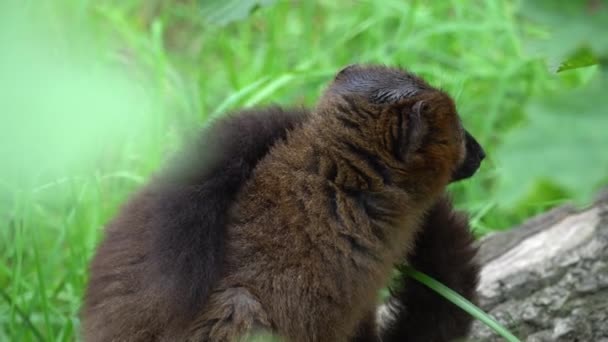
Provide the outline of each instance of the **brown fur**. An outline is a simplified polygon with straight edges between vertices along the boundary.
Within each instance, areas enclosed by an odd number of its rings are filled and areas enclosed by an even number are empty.
[[[415,248],[407,258],[407,265],[434,278],[475,304],[477,297],[476,291],[478,280],[479,266],[474,259],[477,249],[474,243],[474,238],[469,228],[467,216],[463,213],[455,211],[448,197],[444,197],[428,211],[416,239]],[[426,286],[409,278],[405,273],[401,272],[388,303],[392,318],[385,323],[381,332],[383,342],[397,341],[442,342],[465,339],[473,323],[471,316]]]
[[[159,273],[159,264],[171,265],[171,254],[159,254],[165,240],[155,240],[159,217],[184,211],[159,211],[159,203],[166,203],[167,195],[155,187],[144,189],[111,225],[91,267],[91,279],[83,312],[85,339],[91,341],[127,340],[132,341],[231,341],[258,329],[267,330],[294,341],[365,341],[377,334],[373,320],[377,292],[387,281],[393,265],[412,252],[417,234],[428,210],[438,199],[450,181],[471,176],[483,156],[468,161],[469,137],[461,126],[452,100],[443,92],[433,89],[420,79],[396,69],[354,66],[340,72],[312,115],[290,127],[284,140],[274,138],[263,141],[269,146],[277,141],[267,154],[260,146],[251,162],[229,164],[255,168],[253,172],[236,175],[216,184],[237,182],[227,193],[239,193],[235,201],[228,197],[208,212],[216,214],[226,212],[226,220],[217,218],[217,227],[209,227],[209,232],[226,247],[193,260],[191,256],[201,254],[185,235],[171,250],[178,268],[185,259],[185,270],[198,269],[196,278],[182,271],[174,276],[170,267]],[[168,198],[195,204],[200,192],[195,191]],[[193,300],[193,304],[182,310],[174,303]],[[190,290],[198,285],[212,289],[211,293]],[[198,242],[213,249],[212,239]],[[179,285],[180,279],[190,285],[181,292]],[[211,185],[211,195],[222,192]],[[215,202],[203,196],[209,208]],[[243,146],[257,146],[254,141]],[[247,180],[243,188],[237,183]],[[179,247],[187,244],[183,254]]]
[[[172,336],[186,328],[209,299],[209,291],[223,274],[227,213],[243,183],[248,179],[253,168],[273,144],[285,137],[286,133],[307,119],[309,112],[301,110],[285,110],[275,107],[256,110],[248,110],[233,114],[215,122],[192,144],[147,186],[132,197],[106,229],[105,235],[91,263],[90,277],[81,312],[84,340],[89,341],[146,341],[173,340]]]
[[[339,97],[321,106],[301,128],[291,132],[285,142],[277,144],[259,164],[237,200],[228,230],[227,274],[219,283],[194,330],[201,329],[204,340],[221,341],[233,331],[247,324],[234,317],[230,320],[218,320],[217,316],[227,316],[236,308],[229,304],[243,300],[229,295],[236,288],[246,288],[250,293],[248,300],[260,302],[260,309],[240,318],[250,321],[268,319],[267,328],[291,341],[346,341],[364,315],[375,307],[377,292],[387,281],[394,263],[412,247],[420,219],[443,191],[464,155],[462,147],[463,137],[454,106],[449,97],[437,90],[388,105],[372,105],[357,97]],[[345,129],[340,118],[351,121],[359,128]],[[414,125],[410,133],[399,140],[402,130]]]

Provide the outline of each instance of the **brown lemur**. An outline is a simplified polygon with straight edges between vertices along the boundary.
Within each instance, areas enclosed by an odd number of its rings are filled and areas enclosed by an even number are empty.
[[[475,252],[465,216],[456,213],[443,193],[448,182],[472,176],[485,156],[481,147],[462,127],[451,98],[414,75],[398,69],[378,66],[350,66],[339,72],[313,111],[285,111],[278,108],[244,112],[219,121],[171,168],[158,176],[132,199],[110,225],[91,266],[91,276],[82,313],[84,339],[91,341],[121,340],[134,341],[166,340],[213,341],[235,340],[257,329],[266,330],[292,341],[445,341],[466,336],[472,319],[437,295],[403,276],[389,303],[392,318],[379,330],[375,322],[376,292],[387,283],[393,265],[406,263],[437,278],[466,297],[474,300],[478,269],[472,260]]]

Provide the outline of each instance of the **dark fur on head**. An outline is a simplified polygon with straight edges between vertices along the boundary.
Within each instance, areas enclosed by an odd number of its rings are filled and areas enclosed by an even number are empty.
[[[415,75],[399,69],[381,66],[350,65],[341,70],[336,76],[333,83],[327,91],[326,96],[331,97],[347,94],[349,95],[356,94],[366,98],[371,103],[381,104],[384,103],[394,103],[402,99],[414,97],[422,92],[435,89],[421,78]]]
[[[347,99],[350,104],[355,103],[378,104],[376,105],[393,104],[398,105],[404,101],[418,101],[414,112],[423,112],[445,114],[431,119],[439,121],[450,128],[456,126],[461,127],[463,137],[452,137],[456,139],[460,138],[464,143],[463,149],[467,152],[458,168],[453,172],[452,179],[454,181],[471,177],[479,167],[481,162],[486,157],[483,149],[470,133],[463,128],[457,116],[449,118],[449,113],[456,113],[456,109],[452,100],[448,95],[434,88],[421,78],[412,73],[399,69],[375,65],[351,65],[341,70],[336,76],[333,83],[327,89],[318,106],[322,111],[324,107],[336,106],[336,99]],[[355,128],[352,123],[338,117],[348,127]],[[457,119],[456,123],[449,119]]]

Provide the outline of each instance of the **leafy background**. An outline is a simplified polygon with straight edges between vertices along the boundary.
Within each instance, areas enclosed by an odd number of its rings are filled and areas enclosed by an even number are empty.
[[[406,67],[453,94],[466,127],[479,139],[490,155],[475,178],[451,187],[459,207],[469,211],[477,235],[512,227],[527,217],[569,200],[584,206],[608,181],[608,106],[606,70],[608,63],[608,3],[599,0],[577,1],[454,0],[450,1],[278,1],[106,0],[7,0],[0,4],[0,248],[0,341],[76,340],[79,323],[77,314],[86,278],[86,266],[106,223],[132,191],[143,184],[167,157],[211,119],[227,111],[243,107],[277,103],[287,105],[313,105],[320,92],[338,69],[353,62],[372,62]]]

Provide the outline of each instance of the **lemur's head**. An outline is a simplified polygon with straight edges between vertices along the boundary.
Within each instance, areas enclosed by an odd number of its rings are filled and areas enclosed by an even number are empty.
[[[464,129],[452,99],[445,93],[431,86],[419,77],[404,70],[382,66],[351,65],[340,71],[323,95],[316,110],[319,114],[333,118],[334,123],[350,130],[349,137],[381,158],[382,162],[392,169],[405,175],[425,175],[440,178],[437,180],[454,181],[470,177],[476,172],[485,156],[484,150],[468,131]]]

